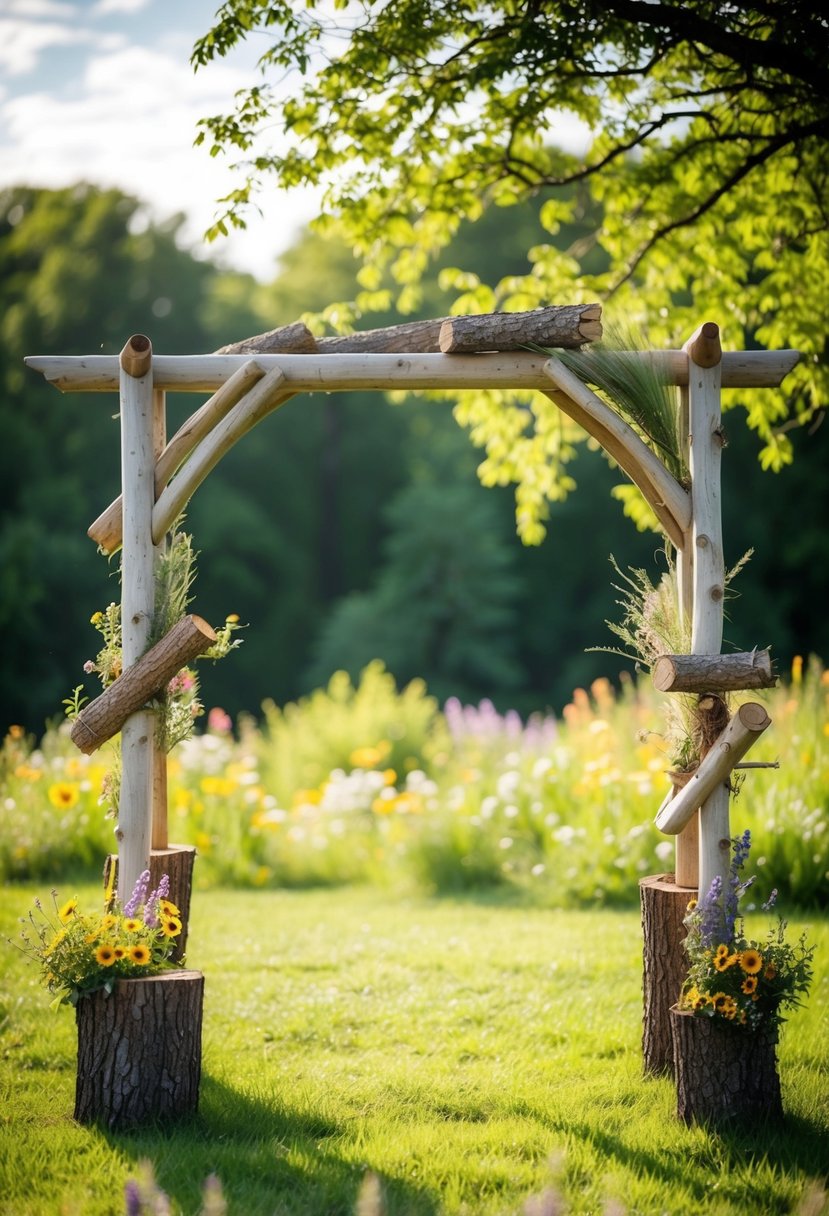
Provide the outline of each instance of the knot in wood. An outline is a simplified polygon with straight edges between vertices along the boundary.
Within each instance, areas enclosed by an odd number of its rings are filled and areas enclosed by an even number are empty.
[[[711,601],[718,602],[723,599],[724,591],[721,586],[715,586],[711,588],[709,595],[710,594]]]
[[[718,842],[718,846],[720,850],[730,850],[731,842],[729,838],[721,838]]]
[[[697,547],[701,549],[706,547],[709,545],[710,541],[706,534],[700,534],[696,539],[696,543]]]

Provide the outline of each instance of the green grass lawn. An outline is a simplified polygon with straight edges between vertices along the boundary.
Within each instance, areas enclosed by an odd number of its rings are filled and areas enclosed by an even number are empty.
[[[71,1011],[53,1012],[31,966],[6,945],[0,953],[0,1211],[5,1216],[107,1216],[124,1213],[123,1184],[148,1159],[175,1212],[196,1216],[206,1176],[218,1174],[231,1216],[352,1213],[367,1170],[380,1175],[388,1214],[556,1213],[551,1187],[574,1213],[815,1214],[826,1209],[825,1174],[829,1160],[829,920],[819,915],[792,919],[793,932],[806,925],[818,945],[816,979],[809,1003],[784,1027],[779,1055],[786,1125],[718,1134],[678,1123],[672,1082],[641,1079],[641,944],[638,911],[548,911],[490,899],[392,899],[376,890],[196,893],[188,964],[206,973],[201,1105],[197,1117],[180,1125],[116,1134],[74,1124],[75,1026]],[[36,892],[32,887],[10,887],[0,897],[3,936],[12,935]],[[98,889],[63,887],[60,896],[94,900]]]

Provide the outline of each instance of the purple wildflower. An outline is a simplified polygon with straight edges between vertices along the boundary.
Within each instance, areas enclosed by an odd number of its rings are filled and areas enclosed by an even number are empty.
[[[125,1210],[125,1216],[141,1216],[143,1208],[143,1202],[140,1188],[138,1182],[133,1179],[129,1179],[126,1183],[124,1188]]]
[[[723,914],[721,906],[723,883],[720,875],[716,875],[713,879],[707,892],[699,902],[697,909],[700,936],[703,946],[710,947],[722,938],[723,922]]]
[[[160,900],[169,898],[170,884],[169,876],[165,873],[159,881],[158,887],[146,898],[144,917],[144,924],[150,928],[158,928],[159,924],[158,913],[158,908]]]
[[[775,887],[771,892],[766,902],[762,904],[762,909],[765,911],[771,911],[774,907],[776,903],[778,895],[778,891]]]
[[[136,882],[132,893],[127,903],[124,907],[123,912],[126,917],[134,917],[138,911],[144,904],[146,900],[149,888],[150,876],[149,870],[144,870]]]

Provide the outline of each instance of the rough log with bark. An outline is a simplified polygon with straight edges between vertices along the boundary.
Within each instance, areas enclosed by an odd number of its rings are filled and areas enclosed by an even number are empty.
[[[760,1119],[771,1125],[782,1118],[783,1112],[776,1056],[777,1032],[773,1026],[756,1031],[743,1026],[735,1027],[708,1017],[697,1017],[689,1011],[671,1011],[675,1078],[677,1086],[677,1115],[685,1124],[742,1125]]]
[[[472,315],[445,319],[440,329],[439,346],[442,353],[465,353],[514,350],[536,345],[544,347],[577,348],[602,336],[601,306],[595,303],[587,305],[559,306],[541,308],[527,312]]]
[[[777,676],[773,673],[769,649],[711,655],[660,655],[652,666],[652,678],[655,689],[662,692],[690,692],[694,693],[750,690],[774,687]]]
[[[642,1046],[644,1071],[648,1076],[673,1072],[673,1052],[670,1013],[671,1007],[676,1003],[687,974],[687,959],[682,944],[688,931],[684,923],[689,901],[697,895],[696,890],[678,886],[672,874],[646,877],[639,882],[643,941],[643,958],[644,968],[643,991],[644,998]]]
[[[110,996],[103,989],[81,999],[76,1007],[78,1050],[76,1092],[74,1118],[82,1124],[100,1123],[110,1129],[123,1129],[158,1120],[170,1120],[193,1114],[197,1110],[201,1069],[201,1042],[204,978],[199,971],[174,971],[144,978],[119,980]]]
[[[188,615],[176,624],[166,635],[120,676],[97,698],[83,709],[74,722],[70,732],[71,739],[82,752],[89,755],[119,731],[130,716],[160,692],[179,671],[198,655],[205,652],[216,640],[216,634],[206,621],[195,615]]]

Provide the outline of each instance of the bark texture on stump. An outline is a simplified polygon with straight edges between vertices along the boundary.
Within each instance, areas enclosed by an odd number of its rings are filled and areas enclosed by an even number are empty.
[[[81,999],[76,1007],[78,1035],[78,1060],[74,1119],[83,1124],[100,1122],[112,1129],[136,1126],[152,1120],[177,1118],[194,1113],[198,1104],[201,1063],[201,1040],[204,976],[196,971],[176,971],[145,978],[119,980],[110,996],[103,989]]]
[[[643,936],[643,1066],[645,1074],[656,1075],[674,1072],[670,1011],[677,1001],[687,973],[687,958],[682,944],[688,930],[683,922],[689,900],[697,896],[696,890],[676,885],[673,874],[646,877],[639,882]]]
[[[678,1117],[686,1123],[725,1124],[737,1119],[742,1122],[760,1119],[772,1121],[782,1119],[783,1112],[776,1056],[777,1032],[774,1026],[761,1031],[720,1023],[711,1018],[694,1016],[691,1012],[674,1009],[671,1013]]]
[[[183,929],[175,941],[175,947],[170,956],[171,963],[180,963],[185,955],[188,936],[193,870],[197,850],[193,846],[172,845],[167,848],[151,850],[148,868],[150,872],[150,892],[157,888],[161,878],[165,873],[169,876],[170,886],[169,900],[179,909]],[[115,880],[112,884],[112,891],[117,890],[118,855],[108,855],[104,869],[104,882],[105,890],[109,889],[111,870],[115,867]]]

